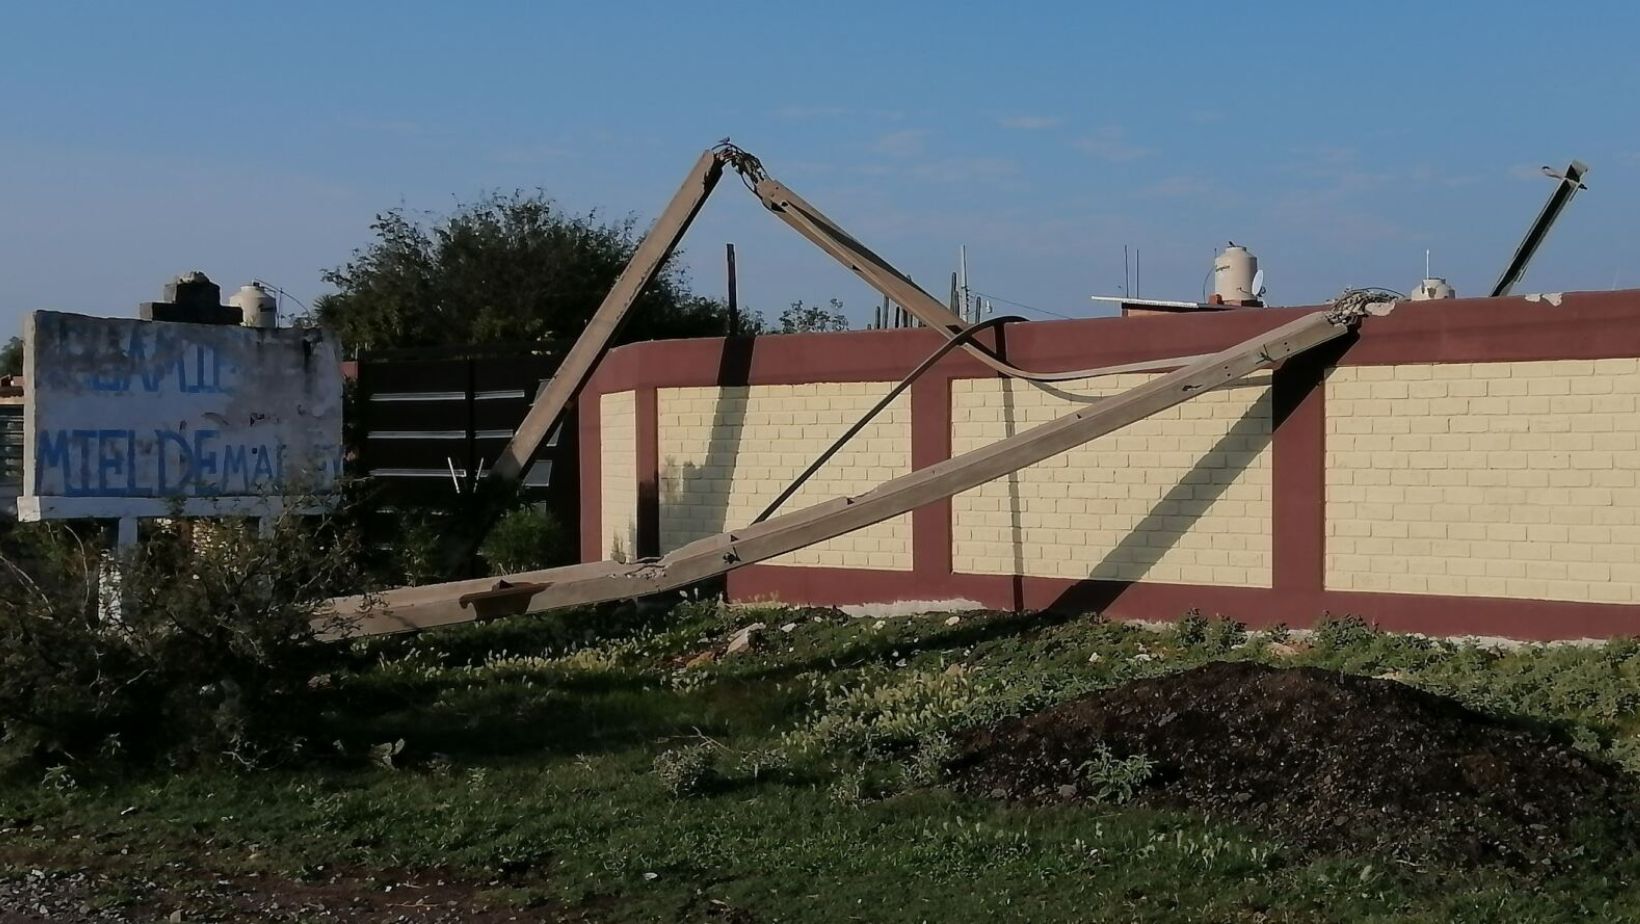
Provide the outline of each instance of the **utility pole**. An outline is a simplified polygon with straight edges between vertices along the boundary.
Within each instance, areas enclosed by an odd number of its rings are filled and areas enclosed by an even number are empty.
[[[735,245],[731,242],[726,244],[727,291],[728,317],[728,336],[735,336],[739,334],[740,330],[738,306]]]

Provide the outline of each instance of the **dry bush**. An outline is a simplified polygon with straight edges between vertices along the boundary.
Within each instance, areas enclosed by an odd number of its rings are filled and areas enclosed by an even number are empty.
[[[248,524],[202,526],[191,539],[177,526],[158,528],[138,546],[110,559],[96,530],[52,524],[21,524],[0,535],[0,722],[4,756],[9,763],[42,761],[119,763],[160,759],[178,763],[221,760],[250,764],[268,763],[301,747],[306,698],[336,651],[318,642],[312,625],[321,599],[355,587],[353,537],[327,522],[289,518],[264,539]]]

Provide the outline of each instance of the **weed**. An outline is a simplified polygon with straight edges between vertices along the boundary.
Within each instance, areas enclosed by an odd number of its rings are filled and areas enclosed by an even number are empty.
[[[1226,653],[1247,642],[1247,633],[1245,625],[1237,621],[1221,617],[1212,620],[1207,630],[1204,646],[1208,651],[1219,654]]]
[[[1132,800],[1150,779],[1154,770],[1154,763],[1144,754],[1133,754],[1126,757],[1118,757],[1106,746],[1102,744],[1095,749],[1093,758],[1080,766],[1078,772],[1081,782],[1087,784],[1095,801],[1117,804],[1124,804]]]
[[[791,766],[791,758],[789,752],[777,747],[754,747],[740,753],[737,759],[737,770],[756,781],[768,774],[784,772]]]
[[[840,772],[827,788],[827,796],[833,804],[844,807],[857,807],[867,800],[866,777],[865,767],[860,766],[852,766]]]
[[[1358,616],[1350,615],[1335,617],[1328,614],[1317,622],[1313,628],[1311,639],[1317,647],[1336,650],[1368,645],[1376,638],[1377,632]]]
[[[861,685],[828,693],[819,710],[821,715],[810,725],[789,739],[798,749],[815,749],[828,753],[860,755],[890,753],[906,749],[928,735],[949,729],[974,703],[973,685],[965,677],[946,673],[913,672],[877,686]]]
[[[1176,643],[1185,648],[1193,648],[1202,645],[1207,639],[1209,627],[1209,620],[1196,610],[1190,610],[1175,623],[1173,631]]]
[[[954,741],[947,733],[937,733],[929,736],[920,743],[907,768],[907,778],[914,786],[934,786],[944,781],[948,765],[957,755],[957,749]]]

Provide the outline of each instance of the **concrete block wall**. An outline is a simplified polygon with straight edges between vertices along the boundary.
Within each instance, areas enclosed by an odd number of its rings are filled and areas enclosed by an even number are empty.
[[[658,390],[659,540],[662,553],[697,539],[749,523],[817,457],[888,392],[893,382],[843,382],[739,387],[662,388]],[[908,396],[900,395],[781,506],[786,513],[826,500],[860,493],[910,470],[910,413]],[[911,568],[910,516],[901,516],[775,559],[767,564],[901,570]]]
[[[1192,608],[1258,625],[1307,625],[1324,614],[1356,614],[1390,630],[1545,639],[1640,633],[1640,291],[1407,303],[1363,323],[1357,334],[1008,477],[778,561],[741,567],[726,576],[729,596],[818,605],[942,600],[996,608],[1098,611],[1114,618],[1170,619]],[[580,408],[584,558],[607,557],[617,537],[644,556],[745,523],[847,425],[942,342],[933,330],[907,330],[634,344],[612,352],[592,379]],[[865,490],[1050,420],[1145,381],[1132,375],[1047,387],[1005,380],[960,350],[945,357],[787,508]],[[1015,324],[990,345],[1026,369],[1069,369],[1213,352],[1257,336],[1313,309],[1257,309],[1190,315]]]
[[[952,503],[953,564],[958,573],[1015,574],[1054,578],[1207,583],[1268,588],[1271,582],[1271,460],[1272,410],[1268,372],[1169,410],[1039,464],[957,496]],[[1001,379],[961,379],[951,382],[952,454],[976,449],[1145,383],[1152,375],[1121,375],[1051,386]]]
[[[1640,602],[1640,491],[1635,482],[1640,466],[1640,359],[1430,364],[1336,368],[1327,376],[1326,587],[1335,589],[1586,602]]]

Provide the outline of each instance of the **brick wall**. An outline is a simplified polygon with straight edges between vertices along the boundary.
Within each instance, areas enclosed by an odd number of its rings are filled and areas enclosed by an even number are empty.
[[[662,552],[733,527],[748,524],[838,437],[893,386],[888,381],[737,387],[662,388],[658,390],[659,533]],[[825,500],[856,494],[910,470],[910,397],[902,395],[886,408],[781,507],[788,512]],[[902,570],[911,568],[910,516],[902,516],[776,559],[768,564]]]
[[[957,496],[952,503],[953,565],[958,572],[1127,581],[1146,580],[1268,587],[1271,581],[1271,411],[1269,374],[1265,373],[1169,410],[1010,476]],[[952,453],[972,450],[1142,384],[1150,375],[1122,375],[1049,387],[1011,380],[962,379],[951,382]]]
[[[604,558],[626,561],[636,558],[638,512],[636,443],[637,425],[635,394],[630,391],[602,395],[599,404],[599,438],[601,446],[601,463],[599,467],[600,503],[602,534],[598,548]]]
[[[1625,358],[1502,363],[1413,364],[1333,369],[1327,377],[1327,586],[1336,589],[1595,602],[1640,602],[1640,489],[1635,488],[1640,432],[1640,361]]]

